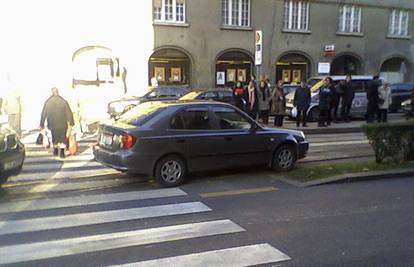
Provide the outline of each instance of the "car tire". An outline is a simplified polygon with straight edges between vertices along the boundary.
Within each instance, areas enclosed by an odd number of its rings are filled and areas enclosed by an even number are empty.
[[[310,122],[314,122],[318,121],[320,112],[318,107],[315,107],[311,109],[308,113],[308,119],[306,119]]]
[[[187,173],[187,169],[184,161],[180,157],[175,155],[171,155],[163,158],[158,161],[155,168],[155,177],[160,185],[164,187],[174,187],[182,184],[185,180]]]
[[[293,145],[282,145],[274,153],[272,165],[274,170],[281,172],[284,172],[292,170],[294,168],[297,157],[296,152]]]

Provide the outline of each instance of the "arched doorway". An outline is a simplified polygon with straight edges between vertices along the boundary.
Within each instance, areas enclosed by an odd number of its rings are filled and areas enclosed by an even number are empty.
[[[230,87],[234,85],[239,80],[243,85],[247,83],[250,79],[250,77],[253,72],[253,68],[254,64],[253,59],[249,52],[242,50],[238,50],[234,49],[225,51],[219,54],[216,60],[215,85],[219,87],[225,86],[226,87]]]
[[[393,57],[384,61],[381,66],[380,71],[380,75],[390,82],[393,83],[397,83],[404,82],[406,73],[409,73],[409,65],[406,59],[402,57]]]
[[[162,48],[157,50],[150,56],[149,61],[149,71],[148,84],[153,86],[157,84],[160,85],[191,85],[191,61],[190,57],[188,53],[176,48]]]
[[[360,59],[356,56],[348,54],[338,55],[332,62],[331,65],[331,70],[330,74],[333,75],[361,75],[362,73],[362,64]]]
[[[284,54],[277,60],[276,65],[276,81],[282,80],[286,84],[299,84],[301,80],[306,80],[309,76],[311,72],[311,61],[308,56],[306,56],[300,53],[294,52],[289,52]]]

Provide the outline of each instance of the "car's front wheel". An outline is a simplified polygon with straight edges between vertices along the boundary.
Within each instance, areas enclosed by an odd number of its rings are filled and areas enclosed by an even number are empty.
[[[276,151],[273,158],[273,169],[277,171],[290,171],[294,167],[296,160],[296,153],[294,147],[291,145],[281,145]]]
[[[177,186],[183,183],[186,177],[187,172],[186,167],[184,161],[180,157],[173,155],[162,158],[157,162],[155,172],[155,177],[159,183],[161,185],[165,187],[172,187]]]

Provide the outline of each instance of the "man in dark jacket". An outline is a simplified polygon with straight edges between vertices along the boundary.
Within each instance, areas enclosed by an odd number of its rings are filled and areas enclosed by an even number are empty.
[[[66,136],[68,125],[73,126],[74,124],[74,120],[72,112],[67,101],[60,96],[57,88],[55,86],[52,90],[52,95],[45,103],[42,111],[40,124],[40,128],[44,129],[45,125],[45,121],[47,121],[47,126],[50,130],[52,134],[52,141],[54,148],[53,152],[56,157],[58,153],[61,158],[65,158]]]
[[[352,78],[349,74],[341,85],[342,97],[342,102],[341,115],[342,119],[346,122],[350,122],[350,112],[355,94],[354,90],[352,86]]]
[[[323,82],[324,84],[320,87],[319,92],[319,107],[320,113],[319,118],[318,127],[324,127],[328,125],[330,125],[330,121],[331,117],[330,114],[332,98],[332,80],[330,77],[326,77]]]
[[[375,118],[375,114],[377,114],[378,106],[378,101],[379,97],[378,93],[378,89],[381,84],[381,82],[379,78],[379,76],[374,76],[372,82],[368,83],[366,91],[368,103],[367,106],[366,120],[368,124],[373,122]]]
[[[302,122],[303,127],[307,127],[307,111],[309,108],[311,101],[311,95],[310,88],[303,80],[300,85],[296,90],[294,96],[294,102],[293,104],[295,108],[297,109],[296,124],[298,128],[301,120]]]

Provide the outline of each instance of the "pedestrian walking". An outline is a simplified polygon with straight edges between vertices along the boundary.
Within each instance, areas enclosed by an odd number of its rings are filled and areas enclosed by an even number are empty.
[[[325,127],[330,125],[330,118],[332,91],[332,78],[328,77],[324,79],[323,84],[319,90],[319,108],[320,112],[319,117],[318,127]]]
[[[351,120],[350,113],[353,101],[355,94],[354,90],[352,86],[352,76],[348,75],[345,80],[340,87],[342,91],[342,97],[341,116],[342,120],[346,122],[350,122]]]
[[[307,127],[307,112],[309,108],[311,101],[311,94],[310,87],[304,82],[306,81],[301,81],[300,85],[296,90],[294,96],[293,104],[297,111],[296,120],[296,126],[299,127],[301,121],[303,127]]]
[[[274,89],[271,94],[271,114],[275,116],[274,121],[274,126],[281,127],[283,126],[283,121],[286,110],[286,103],[285,96],[283,90],[283,81],[279,80],[277,85]]]
[[[259,90],[257,90],[257,96],[259,107],[259,117],[263,124],[268,124],[270,105],[270,99],[271,97],[270,90],[267,85],[267,83],[263,80],[262,80],[259,85]]]
[[[257,94],[257,90],[253,80],[251,81],[250,81],[248,86],[247,89],[246,98],[247,106],[246,110],[247,112],[250,116],[252,118],[255,120],[257,119],[258,105]]]
[[[388,81],[385,81],[382,86],[379,87],[378,92],[378,107],[377,122],[379,123],[383,122],[386,123],[387,121],[387,116],[388,110],[392,102],[391,90]]]
[[[3,106],[5,114],[9,115],[8,116],[8,122],[10,127],[20,136],[21,134],[21,113],[22,111],[21,98],[17,90],[11,89],[10,89],[4,100]]]
[[[74,126],[74,120],[72,112],[68,103],[65,99],[60,96],[57,88],[53,86],[52,91],[52,95],[45,103],[42,111],[40,123],[40,128],[43,130],[45,127],[45,122],[47,122],[47,128],[52,132],[53,153],[56,157],[58,155],[62,158],[66,157],[65,156],[66,141],[68,130],[68,126]]]
[[[241,82],[237,82],[235,87],[233,89],[233,96],[235,104],[235,106],[244,111],[245,109],[245,104],[246,102],[244,98],[245,96],[244,97],[245,92],[243,87],[242,86]]]
[[[372,81],[370,81],[367,85],[366,93],[368,102],[367,106],[366,119],[367,123],[371,123],[374,122],[375,116],[378,112],[378,100],[379,96],[378,93],[378,89],[381,84],[381,82],[379,78],[379,76],[374,76]]]

